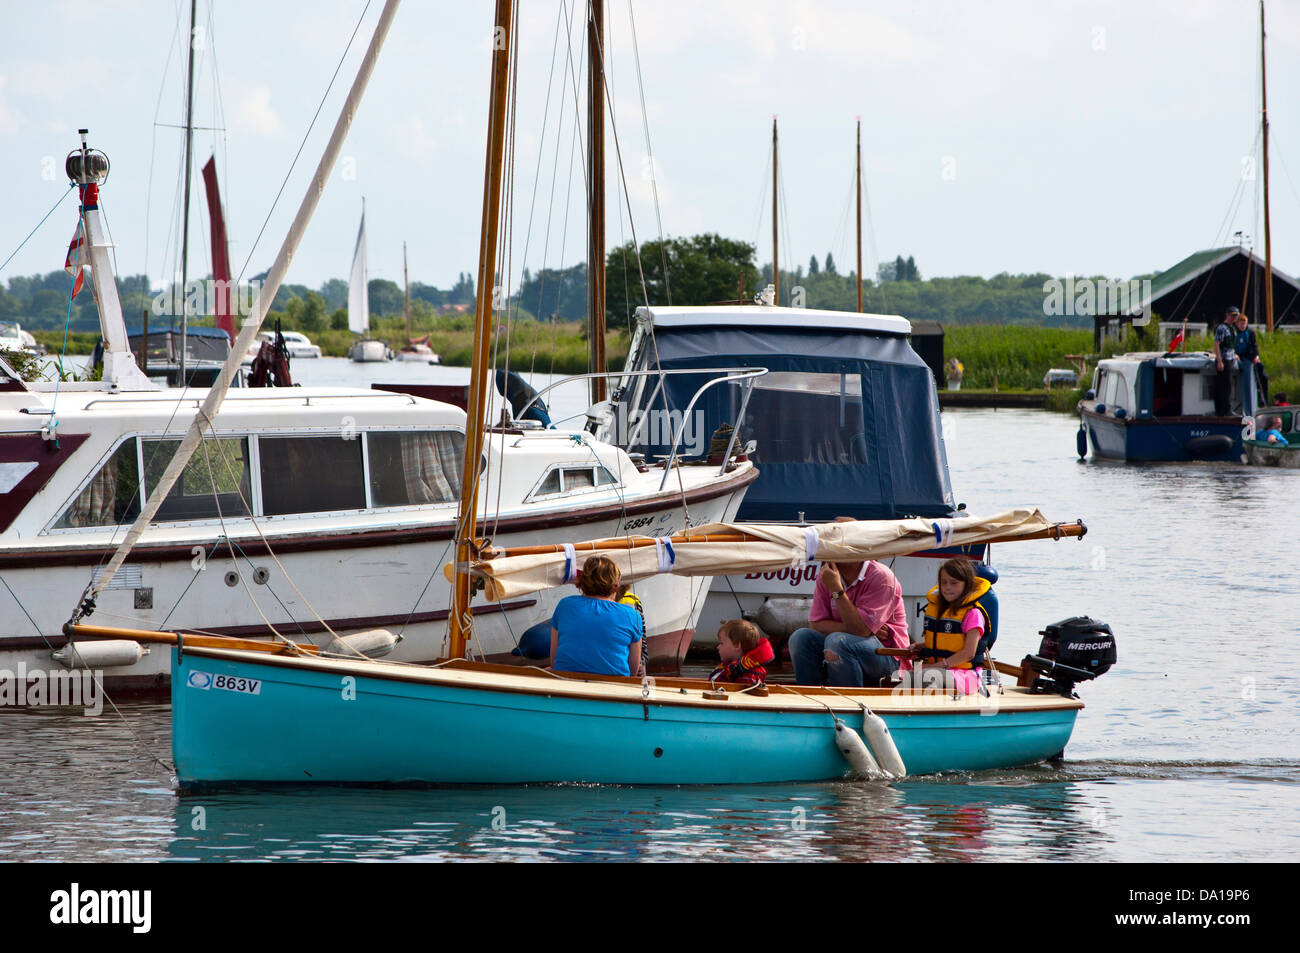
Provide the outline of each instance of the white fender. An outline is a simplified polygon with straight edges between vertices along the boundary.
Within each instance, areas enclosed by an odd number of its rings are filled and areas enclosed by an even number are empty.
[[[141,643],[128,640],[90,641],[70,642],[57,651],[53,652],[51,657],[65,667],[72,669],[98,669],[130,666],[138,662],[144,653]]]
[[[906,769],[887,725],[883,719],[869,710],[864,710],[864,734],[881,768],[891,776],[898,778],[906,776]]]
[[[883,777],[883,773],[876,761],[858,733],[850,728],[841,720],[836,717],[835,726],[836,746],[857,776],[873,779]]]
[[[388,654],[396,645],[398,639],[387,629],[373,629],[334,638],[321,652],[326,655],[355,659],[364,656],[370,658],[378,658]]]

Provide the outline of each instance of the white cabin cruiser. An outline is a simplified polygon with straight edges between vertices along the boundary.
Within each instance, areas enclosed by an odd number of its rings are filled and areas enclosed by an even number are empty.
[[[386,627],[398,636],[395,660],[428,661],[442,655],[452,589],[439,570],[452,553],[467,416],[458,407],[401,394],[345,388],[244,389],[231,391],[204,431],[204,439],[116,576],[94,601],[90,623],[265,637],[268,625],[281,634],[329,641],[334,635]],[[68,157],[69,176],[82,187],[81,210],[105,345],[103,381],[56,385],[25,381],[0,361],[0,663],[0,669],[58,669],[63,626],[142,508],[208,391],[161,389],[139,372],[129,346],[98,208],[105,158],[83,147]],[[478,524],[497,546],[661,530],[665,534],[733,517],[756,472],[751,463],[683,465],[671,471],[638,466],[627,453],[581,432],[546,430],[526,423],[497,427],[487,435]],[[651,665],[676,669],[691,638],[707,581],[665,575],[637,589],[646,607]],[[548,620],[556,596],[476,608],[474,653],[488,660],[509,661],[524,629]],[[165,653],[103,657],[103,675],[109,687],[160,687],[169,669]]]

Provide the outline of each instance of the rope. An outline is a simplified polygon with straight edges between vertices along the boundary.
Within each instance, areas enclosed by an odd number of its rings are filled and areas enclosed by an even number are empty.
[[[0,273],[9,264],[18,253],[36,233],[50,216],[64,200],[72,189],[75,187],[75,183],[69,183],[68,188],[59,198],[35,227],[14,250],[4,262],[0,264]]]

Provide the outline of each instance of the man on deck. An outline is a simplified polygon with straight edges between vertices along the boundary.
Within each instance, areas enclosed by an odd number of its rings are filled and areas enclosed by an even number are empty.
[[[1230,306],[1225,313],[1224,320],[1214,331],[1214,349],[1217,371],[1214,383],[1215,416],[1228,416],[1234,412],[1236,389],[1233,385],[1236,380],[1238,363],[1236,353],[1236,320],[1240,312],[1238,307]]]
[[[890,569],[875,561],[852,563],[824,563],[817,582],[809,617],[809,626],[795,631],[789,642],[796,682],[803,685],[876,686],[899,669],[898,658],[876,655],[877,647],[906,648],[909,638],[901,585]]]

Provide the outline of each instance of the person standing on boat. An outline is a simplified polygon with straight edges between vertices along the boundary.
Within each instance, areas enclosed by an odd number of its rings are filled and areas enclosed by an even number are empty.
[[[1230,306],[1226,311],[1223,322],[1214,330],[1214,351],[1217,371],[1214,384],[1215,416],[1229,416],[1233,411],[1233,386],[1237,373],[1238,361],[1236,351],[1236,320],[1240,312],[1238,307]]]
[[[1238,313],[1235,322],[1236,333],[1235,342],[1235,351],[1241,364],[1240,382],[1241,386],[1242,411],[1244,416],[1253,416],[1258,406],[1256,384],[1257,378],[1263,397],[1264,406],[1268,404],[1268,379],[1261,361],[1256,333],[1248,327],[1248,317],[1243,313]]]
[[[575,583],[582,594],[561,599],[552,614],[551,649],[552,666],[555,670],[608,675],[640,675],[643,620],[634,607],[616,601],[622,574],[613,560],[605,556],[591,556],[585,563]]]
[[[876,649],[883,647],[904,649],[910,644],[901,586],[891,570],[877,561],[824,564],[816,584],[807,627],[795,631],[788,642],[797,684],[859,687],[874,686],[897,671],[900,664],[896,658],[876,655]]]

